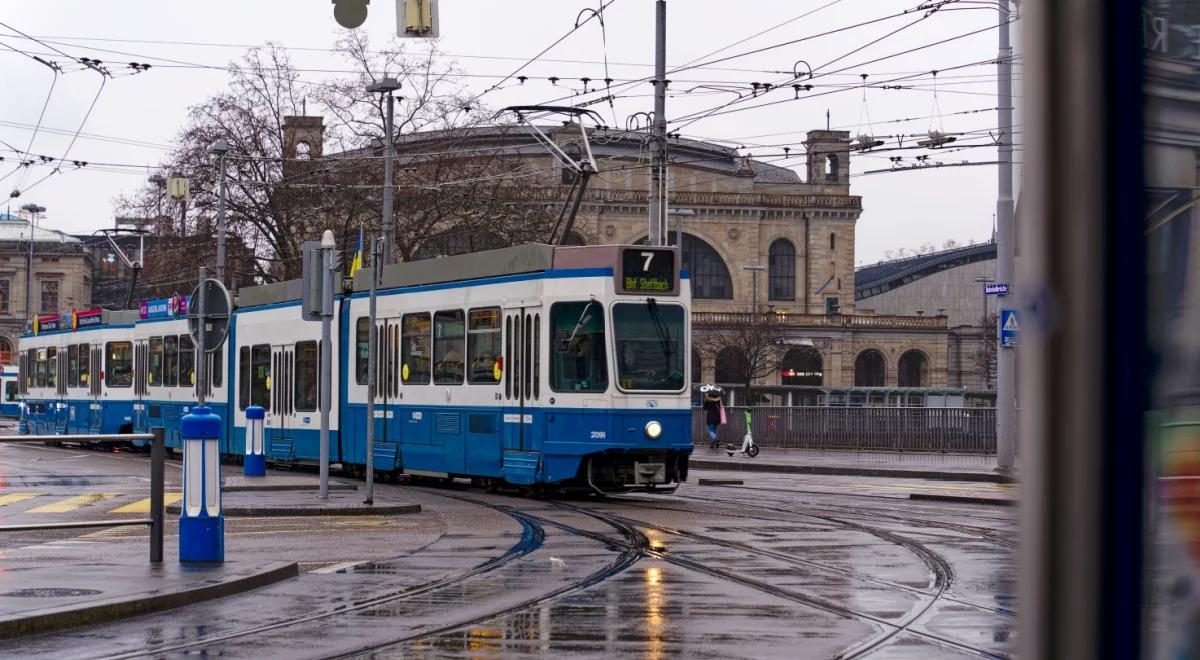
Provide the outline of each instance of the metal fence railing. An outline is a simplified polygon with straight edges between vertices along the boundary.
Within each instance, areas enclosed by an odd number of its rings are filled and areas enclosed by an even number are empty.
[[[798,449],[901,452],[996,453],[995,408],[912,408],[860,407],[758,407],[748,408],[752,414],[752,430],[755,441],[763,447]],[[740,443],[745,433],[744,407],[726,407],[728,423],[718,428],[718,440],[723,444]],[[697,446],[709,441],[704,423],[704,412],[699,408],[693,408],[692,437]]]
[[[69,521],[48,523],[0,525],[0,532],[46,530],[145,525],[150,528],[150,563],[163,563],[165,453],[164,428],[154,428],[152,433],[100,435],[32,435],[0,437],[0,444],[13,444],[81,442],[112,444],[134,441],[151,441],[150,484],[150,517],[143,519],[130,519],[87,521]]]

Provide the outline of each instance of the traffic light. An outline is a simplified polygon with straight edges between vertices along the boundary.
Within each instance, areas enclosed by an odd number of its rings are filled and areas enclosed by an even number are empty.
[[[351,29],[359,27],[365,22],[368,11],[367,7],[371,0],[332,0],[334,7],[334,17],[340,26]]]

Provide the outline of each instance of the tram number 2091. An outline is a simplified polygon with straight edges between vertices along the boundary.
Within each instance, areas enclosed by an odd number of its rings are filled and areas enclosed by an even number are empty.
[[[606,439],[606,431],[590,431],[590,439]]]

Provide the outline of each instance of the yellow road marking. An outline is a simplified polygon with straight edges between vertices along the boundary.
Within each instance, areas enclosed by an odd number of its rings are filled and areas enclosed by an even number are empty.
[[[11,493],[6,495],[0,496],[0,506],[17,503],[43,495],[42,493]]]
[[[148,497],[120,507],[107,512],[115,514],[136,513],[149,513],[151,501]],[[182,498],[182,493],[164,493],[164,505],[170,505],[179,502]]]
[[[113,498],[119,496],[121,493],[89,493],[72,497],[31,509],[26,513],[59,513],[71,511],[78,508]]]

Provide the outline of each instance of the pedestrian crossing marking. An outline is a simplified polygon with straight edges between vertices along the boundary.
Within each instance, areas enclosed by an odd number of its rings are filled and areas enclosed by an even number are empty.
[[[113,514],[149,513],[151,506],[151,499],[147,497],[120,507],[107,512]],[[177,492],[175,493],[164,493],[164,506],[173,504],[179,502],[182,498],[182,494]]]
[[[28,510],[27,513],[59,513],[71,511],[81,507],[93,504],[119,496],[121,493],[89,493],[64,499]]]
[[[44,495],[41,493],[11,493],[6,495],[0,496],[0,506],[17,503]]]

